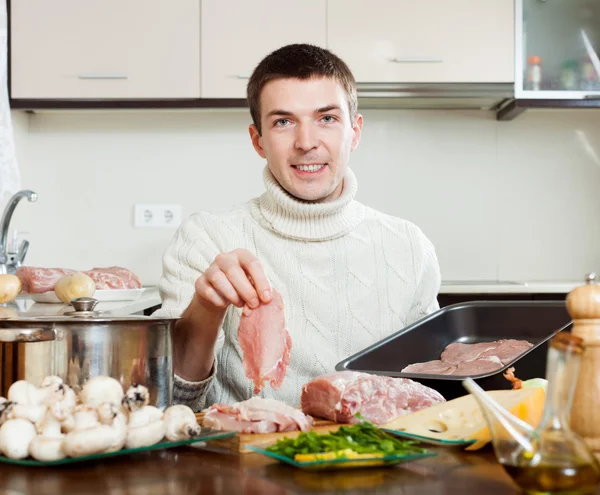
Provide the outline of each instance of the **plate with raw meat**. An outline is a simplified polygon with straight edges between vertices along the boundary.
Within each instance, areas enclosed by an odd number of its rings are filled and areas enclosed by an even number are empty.
[[[137,299],[148,289],[144,288],[138,289],[116,289],[96,290],[92,297],[101,302],[124,301],[131,301]],[[56,295],[54,291],[50,291],[46,292],[33,294],[28,294],[32,300],[38,303],[63,304]]]

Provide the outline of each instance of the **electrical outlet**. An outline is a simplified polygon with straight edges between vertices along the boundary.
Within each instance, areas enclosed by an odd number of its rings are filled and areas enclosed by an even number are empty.
[[[182,218],[182,210],[181,205],[147,204],[136,204],[134,207],[134,226],[137,228],[149,227],[147,228],[176,228],[181,224]]]

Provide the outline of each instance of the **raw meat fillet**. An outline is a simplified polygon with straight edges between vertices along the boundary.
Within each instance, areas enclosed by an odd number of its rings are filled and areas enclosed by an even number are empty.
[[[412,364],[404,368],[401,372],[412,373],[423,373],[445,375],[453,374],[456,370],[456,365],[449,364],[439,360],[432,361]]]
[[[90,272],[97,272],[101,273],[112,274],[118,277],[122,280],[124,284],[126,289],[135,289],[142,288],[142,284],[138,276],[131,271],[125,268],[117,266],[111,266],[113,267],[101,268],[93,268]],[[111,286],[106,288],[112,288]]]
[[[254,397],[248,400],[230,406],[222,404],[214,404],[206,411],[203,422],[203,427],[210,427],[218,430],[235,431],[246,433],[268,433],[300,430],[307,432],[312,427],[313,421],[311,417],[306,415],[301,411],[276,400]]]
[[[312,416],[324,418],[341,423],[355,423],[359,421],[355,416],[358,412],[366,419],[375,424],[382,424],[395,418],[430,406],[446,400],[436,391],[417,382],[403,378],[394,378],[350,371],[342,371],[317,377],[303,386],[301,398],[301,406],[304,413]]]
[[[441,355],[441,360],[435,360],[427,362],[411,364],[401,371],[407,373],[471,376],[492,372],[501,368],[532,347],[532,344],[525,340],[503,339],[498,341],[472,344],[454,343],[447,346]]]
[[[533,346],[528,341],[511,339],[506,340],[500,340],[496,342],[496,347],[492,350],[487,351],[481,354],[480,358],[491,356],[497,357],[502,364],[503,365],[507,364]]]
[[[126,281],[119,276],[115,274],[106,272],[100,269],[95,269],[91,270],[82,272],[84,273],[94,280],[97,290],[120,289],[128,289]]]
[[[450,364],[458,365],[463,362],[472,361],[478,358],[482,354],[487,351],[493,349],[497,346],[497,342],[486,342],[484,343],[469,344],[459,343],[454,343],[447,346],[441,355],[441,360]]]
[[[483,358],[482,358],[462,363],[459,364],[453,374],[459,376],[473,376],[491,372],[499,369],[502,367],[502,363],[498,360]]]
[[[238,340],[243,353],[243,363],[246,376],[254,382],[254,394],[258,394],[266,381],[270,381],[271,388],[278,390],[285,376],[287,367],[290,361],[291,337],[286,328],[283,301],[281,295],[273,289],[271,302],[267,304],[261,303],[259,307],[253,310],[246,306],[243,310],[238,331]]]
[[[17,277],[21,280],[24,292],[32,294],[45,292],[53,290],[56,283],[62,276],[74,272],[74,270],[57,268],[48,268],[24,266],[19,268],[16,272]]]

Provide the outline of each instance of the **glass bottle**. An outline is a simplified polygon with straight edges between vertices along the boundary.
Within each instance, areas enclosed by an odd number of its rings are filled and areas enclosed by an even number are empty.
[[[465,380],[464,385],[475,397],[482,408],[491,433],[496,457],[519,487],[530,494],[578,494],[593,493],[600,481],[600,466],[582,438],[572,431],[569,424],[569,416],[579,369],[583,339],[562,331],[550,341],[547,360],[547,386],[544,410],[539,426],[535,428],[515,417],[490,397],[471,379]]]

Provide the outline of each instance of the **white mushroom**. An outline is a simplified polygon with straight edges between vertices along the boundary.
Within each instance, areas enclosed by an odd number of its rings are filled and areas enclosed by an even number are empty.
[[[25,459],[29,454],[29,445],[36,435],[36,429],[32,423],[25,419],[12,419],[3,423],[0,427],[0,452],[10,459]]]
[[[55,407],[50,406],[46,413],[43,421],[38,429],[39,433],[31,442],[29,446],[29,453],[34,459],[45,462],[59,460],[65,458],[66,454],[63,449],[63,443],[65,436],[61,431],[61,425],[65,418],[64,415],[65,411]]]
[[[73,415],[74,419],[74,429],[65,435],[63,443],[63,451],[70,457],[80,457],[105,452],[113,443],[113,437],[110,426],[101,424],[96,406],[87,404],[83,404],[76,407]]]
[[[9,388],[7,396],[8,401],[15,402],[24,405],[37,405],[42,402],[37,387],[25,380],[20,380],[13,383]]]
[[[82,403],[97,406],[105,402],[110,402],[117,406],[121,405],[122,400],[124,395],[122,386],[116,379],[105,376],[98,376],[92,378],[87,381],[79,395],[79,397]]]
[[[164,413],[163,420],[166,426],[166,438],[170,441],[178,441],[190,439],[200,435],[201,429],[191,408],[185,405],[175,405],[166,409]]]
[[[19,419],[24,419],[30,422],[36,426],[40,424],[48,407],[44,405],[25,405],[10,401],[6,401],[0,402],[0,425],[10,420]]]
[[[123,401],[125,407],[130,411],[126,443],[126,448],[137,448],[154,445],[159,442],[164,438],[166,431],[166,426],[163,420],[163,412],[153,406],[148,406],[149,398],[149,393],[147,388],[141,385],[132,385],[128,390]]]
[[[112,403],[107,402],[102,404],[98,407],[98,414],[100,422],[104,425],[109,425],[111,428],[111,434],[113,439],[110,445],[105,452],[114,452],[122,449],[125,444],[127,436],[127,419],[123,411]]]

